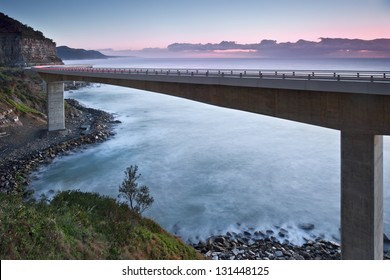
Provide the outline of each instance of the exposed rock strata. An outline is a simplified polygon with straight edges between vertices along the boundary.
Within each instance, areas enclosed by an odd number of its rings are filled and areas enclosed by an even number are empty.
[[[62,60],[57,57],[56,48],[56,44],[51,39],[45,38],[41,32],[33,30],[33,29],[1,13],[0,14],[0,66],[26,66],[50,64],[62,64]]]

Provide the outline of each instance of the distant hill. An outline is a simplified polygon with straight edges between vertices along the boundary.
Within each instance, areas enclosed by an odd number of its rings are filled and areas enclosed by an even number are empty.
[[[57,55],[63,60],[72,60],[93,59],[106,59],[110,57],[103,54],[98,51],[93,50],[77,49],[72,48],[65,46],[59,46],[61,47],[57,47]]]

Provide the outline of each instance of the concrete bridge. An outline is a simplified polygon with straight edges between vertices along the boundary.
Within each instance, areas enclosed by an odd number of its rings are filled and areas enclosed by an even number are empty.
[[[341,134],[341,246],[343,259],[383,259],[383,135],[390,135],[390,72],[312,71],[235,70],[181,69],[131,69],[58,66],[35,68],[47,83],[48,101],[48,130],[65,130],[63,81],[84,81],[108,84],[139,89],[171,95],[223,107],[230,108],[340,130]]]

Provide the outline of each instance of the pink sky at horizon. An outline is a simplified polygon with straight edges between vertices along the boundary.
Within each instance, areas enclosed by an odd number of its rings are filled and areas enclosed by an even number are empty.
[[[145,0],[141,1],[113,0],[107,2],[88,0],[68,0],[65,5],[53,9],[52,0],[29,1],[25,0],[5,0],[0,3],[0,11],[34,28],[43,32],[45,36],[54,40],[58,46],[65,45],[74,48],[94,49],[137,50],[148,48],[164,48],[173,43],[219,43],[223,41],[234,41],[241,44],[258,43],[265,39],[275,40],[279,43],[284,42],[295,42],[301,39],[318,42],[320,37],[358,39],[390,38],[390,0],[321,0],[317,1],[307,0],[297,0],[293,2],[286,0],[243,0],[239,1],[219,0],[199,0],[195,1],[177,0]]]

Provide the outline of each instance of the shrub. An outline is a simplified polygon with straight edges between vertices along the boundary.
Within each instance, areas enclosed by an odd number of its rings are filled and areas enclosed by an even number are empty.
[[[134,166],[132,165],[126,169],[125,174],[125,178],[123,181],[121,186],[119,186],[119,196],[126,199],[130,208],[140,214],[144,212],[148,208],[151,206],[155,199],[149,194],[149,189],[146,185],[139,186],[137,181],[141,176],[141,174],[137,174],[138,170],[138,166],[136,165]]]

